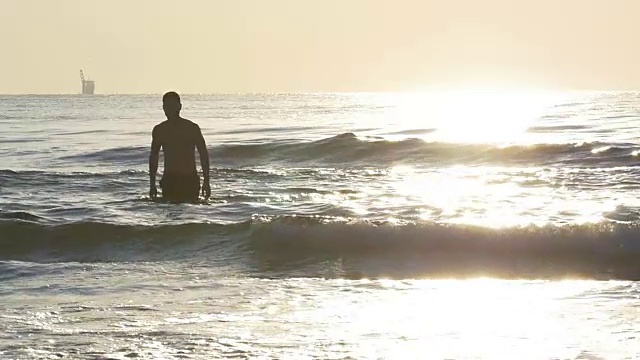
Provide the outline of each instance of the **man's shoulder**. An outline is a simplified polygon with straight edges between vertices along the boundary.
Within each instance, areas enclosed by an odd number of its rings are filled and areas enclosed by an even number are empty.
[[[198,124],[190,120],[182,118],[180,121],[170,120],[166,120],[154,126],[153,131],[155,134],[162,133],[178,131],[185,131],[196,130],[196,131],[200,129]]]
[[[188,119],[183,118],[183,119],[186,123],[187,124],[192,127],[195,128],[199,128],[199,125],[193,121],[192,121]]]
[[[162,129],[168,126],[168,120],[165,120],[155,125],[153,129],[155,130],[158,129]]]
[[[167,127],[167,122],[166,120],[157,124],[153,127],[152,134],[156,136],[161,134],[167,131],[166,129]]]

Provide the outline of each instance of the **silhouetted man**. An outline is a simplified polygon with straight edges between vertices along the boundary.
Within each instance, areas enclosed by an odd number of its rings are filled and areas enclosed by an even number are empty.
[[[209,180],[209,157],[205,142],[199,126],[193,122],[181,117],[180,113],[182,106],[179,95],[174,92],[167,92],[163,97],[163,107],[167,120],[153,127],[151,150],[149,159],[150,187],[149,195],[153,199],[157,197],[156,178],[160,148],[164,153],[164,171],[160,183],[163,198],[172,202],[196,202],[199,196],[200,188],[200,179],[197,172],[195,158],[195,149],[198,149],[203,175],[202,195],[205,199],[209,199],[211,191]]]

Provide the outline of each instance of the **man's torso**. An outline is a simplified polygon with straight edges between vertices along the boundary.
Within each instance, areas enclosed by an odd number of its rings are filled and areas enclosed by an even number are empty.
[[[155,131],[157,138],[163,149],[164,161],[164,174],[180,174],[191,175],[197,173],[195,159],[195,150],[198,133],[196,124],[186,119],[178,120],[167,120],[157,125]]]

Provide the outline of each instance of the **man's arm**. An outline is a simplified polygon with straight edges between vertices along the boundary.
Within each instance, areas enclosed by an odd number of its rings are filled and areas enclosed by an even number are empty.
[[[204,198],[207,199],[209,198],[211,193],[209,175],[210,167],[208,151],[206,145],[206,143],[202,134],[200,127],[196,125],[197,132],[196,137],[196,147],[199,154],[203,175],[203,185],[202,190]]]
[[[160,147],[161,149],[161,143],[158,138],[158,134],[157,127],[153,127],[152,136],[151,150],[149,158],[149,166],[150,188],[150,197],[155,198],[157,194],[156,185],[156,177],[158,166]]]

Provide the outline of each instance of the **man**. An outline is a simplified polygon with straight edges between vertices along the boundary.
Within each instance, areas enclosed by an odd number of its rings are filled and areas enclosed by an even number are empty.
[[[209,198],[211,192],[209,180],[209,157],[204,138],[198,125],[180,116],[182,106],[179,95],[174,92],[167,92],[163,97],[163,107],[167,120],[153,127],[151,150],[149,161],[150,189],[149,195],[153,199],[157,198],[156,179],[160,149],[162,148],[164,153],[164,172],[160,183],[163,199],[173,202],[197,202],[200,191],[200,179],[197,172],[195,157],[195,149],[198,149],[203,175],[202,194],[205,200]]]

